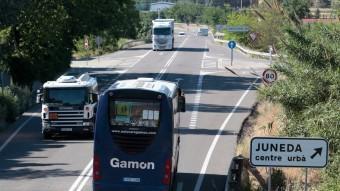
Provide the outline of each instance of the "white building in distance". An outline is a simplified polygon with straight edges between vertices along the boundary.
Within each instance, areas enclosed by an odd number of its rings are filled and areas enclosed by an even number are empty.
[[[162,2],[151,3],[150,7],[150,11],[156,11],[154,12],[165,10],[163,9],[167,9],[172,7],[176,4],[175,3],[160,1]]]

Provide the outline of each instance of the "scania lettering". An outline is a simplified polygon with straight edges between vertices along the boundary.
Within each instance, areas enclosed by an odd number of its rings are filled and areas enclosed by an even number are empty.
[[[100,191],[123,190],[132,191],[171,191],[175,180],[179,156],[179,146],[180,140],[179,133],[180,113],[185,111],[185,99],[182,91],[176,83],[148,78],[138,78],[140,79],[118,81],[109,88],[101,95],[96,116],[97,121],[95,127],[93,170],[93,191]]]
[[[38,90],[37,99],[37,103],[42,103],[41,120],[42,118],[42,133],[44,138],[51,138],[52,135],[57,134],[80,134],[78,133],[93,135],[93,130],[95,118],[95,109],[97,104],[98,86],[96,79],[85,73],[78,77],[71,75],[63,75],[55,81],[49,81],[43,84],[43,89]]]
[[[153,20],[152,33],[153,50],[172,50],[174,47],[174,19],[155,19],[157,20]]]

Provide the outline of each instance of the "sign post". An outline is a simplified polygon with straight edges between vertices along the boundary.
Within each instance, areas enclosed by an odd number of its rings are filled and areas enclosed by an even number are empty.
[[[101,36],[96,36],[95,41],[97,46],[98,52],[98,65],[100,62],[100,50],[101,46],[100,45],[102,44],[103,40]]]
[[[86,49],[87,55],[87,62],[86,62],[88,66],[89,56],[89,51],[88,53],[89,47],[89,41],[88,36],[85,35],[84,38],[84,48]]]
[[[233,64],[233,50],[236,46],[236,42],[234,41],[229,41],[228,44],[228,46],[231,50],[231,67]]]
[[[272,65],[272,57],[273,47],[271,46],[269,46],[270,60],[270,65]]]
[[[323,168],[327,165],[328,161],[328,141],[322,138],[306,138],[302,137],[297,138],[279,137],[254,137],[251,139],[250,154],[250,162],[252,166],[257,166],[270,167],[269,172],[270,177],[271,175],[271,167],[300,167],[306,169],[305,174],[305,191],[307,191],[307,176],[308,168]],[[268,189],[270,189],[271,180],[269,176],[268,181]]]

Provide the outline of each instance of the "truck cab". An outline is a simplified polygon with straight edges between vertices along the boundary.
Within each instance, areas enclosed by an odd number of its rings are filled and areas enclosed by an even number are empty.
[[[157,20],[153,20],[152,33],[153,50],[172,50],[174,47],[174,19],[155,19]]]
[[[38,90],[37,97],[37,103],[42,103],[41,117],[42,121],[42,134],[45,139],[51,138],[54,134],[85,134],[92,135],[94,126],[96,109],[98,98],[98,84],[95,78],[88,76],[90,75],[86,73],[79,76],[63,75],[59,77],[56,81],[49,81],[43,84],[42,89]]]

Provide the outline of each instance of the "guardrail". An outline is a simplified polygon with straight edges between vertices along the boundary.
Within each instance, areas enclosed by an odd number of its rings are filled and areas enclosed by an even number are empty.
[[[276,54],[272,54],[272,55],[269,53],[265,52],[261,52],[248,49],[243,47],[238,44],[237,43],[236,48],[237,48],[243,52],[247,54],[263,57],[268,57],[268,59],[271,55],[274,59],[275,58],[279,56]],[[213,36],[215,35],[212,35],[214,39],[215,42],[224,43],[222,44],[226,44],[230,41],[226,40],[217,39]]]

